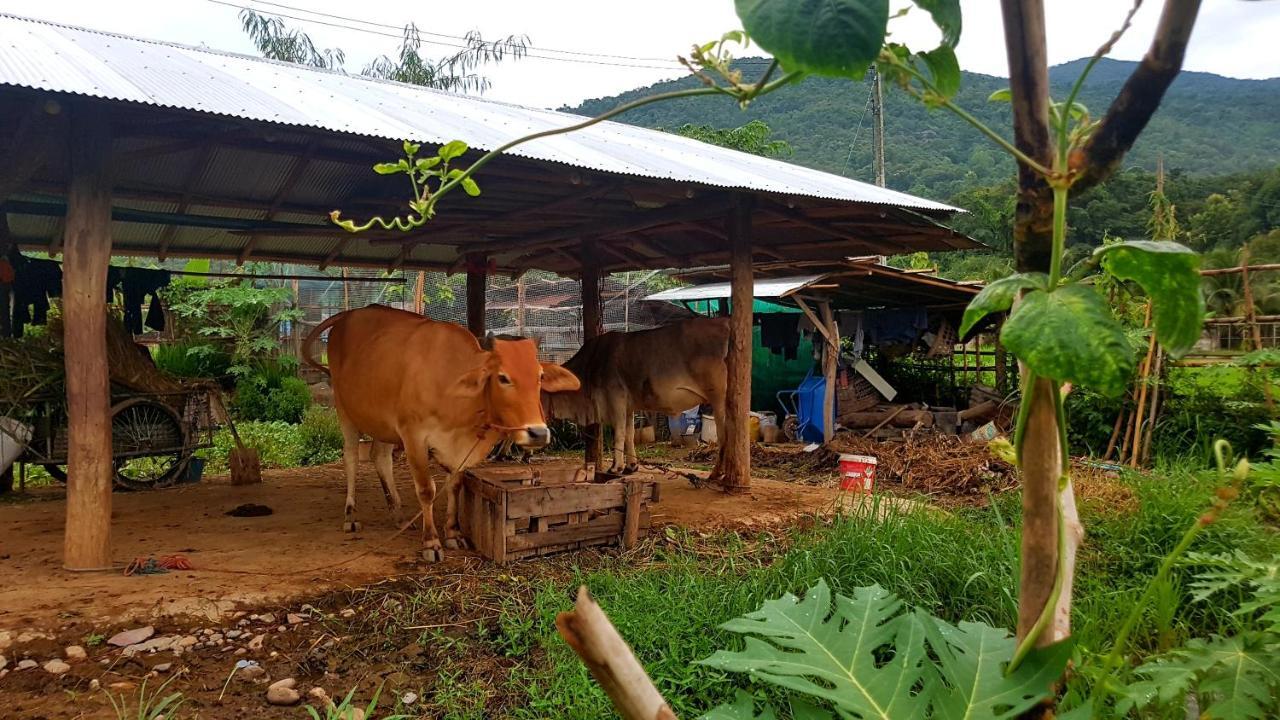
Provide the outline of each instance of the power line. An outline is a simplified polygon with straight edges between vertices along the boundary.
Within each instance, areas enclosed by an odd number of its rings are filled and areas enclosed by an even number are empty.
[[[662,66],[615,62],[540,55],[526,52],[521,58],[526,58],[583,64],[647,69],[670,70],[678,69],[679,65],[673,61],[673,66]],[[355,32],[359,32],[402,40],[404,35],[365,28],[349,26],[317,19],[297,16],[268,10],[267,14],[298,21]],[[469,45],[422,39],[421,43],[468,50]],[[245,10],[258,10],[252,7],[222,0],[206,0],[210,3]]]
[[[871,104],[874,96],[874,86],[868,93],[867,100],[859,117],[858,124],[852,139],[850,143],[845,163],[841,174],[848,177],[847,173],[852,154],[861,130],[867,110]]]
[[[264,0],[246,0],[253,4],[274,7],[305,14],[390,29],[403,32],[405,26],[367,20],[346,16],[305,9],[281,3]],[[679,63],[668,58],[619,55],[604,53],[568,50],[545,47],[539,47],[539,51],[584,56],[650,62]],[[466,36],[461,36],[434,32],[418,29],[419,34],[456,40],[466,40]]]

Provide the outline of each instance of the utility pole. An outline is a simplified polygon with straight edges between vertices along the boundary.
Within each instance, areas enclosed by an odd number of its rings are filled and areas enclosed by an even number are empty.
[[[873,119],[873,153],[876,185],[880,187],[886,187],[884,147],[884,127],[882,82],[881,77],[874,67],[871,70],[873,83],[871,108]]]

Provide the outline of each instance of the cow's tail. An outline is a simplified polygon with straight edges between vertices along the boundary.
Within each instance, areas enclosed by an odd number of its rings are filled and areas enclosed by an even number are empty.
[[[312,352],[315,343],[322,334],[342,319],[345,313],[338,313],[322,321],[307,337],[304,341],[301,348],[301,358],[306,365],[329,375],[329,368],[316,360]]]

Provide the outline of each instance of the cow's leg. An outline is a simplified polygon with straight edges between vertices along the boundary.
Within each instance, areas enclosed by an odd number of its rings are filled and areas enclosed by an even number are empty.
[[[629,407],[626,412],[624,453],[625,463],[623,470],[623,474],[632,474],[638,471],[638,456],[635,446],[635,438],[636,432],[634,418],[634,409]]]
[[[449,549],[466,549],[470,547],[469,541],[464,537],[460,528],[459,515],[459,499],[463,481],[461,472],[454,472],[449,475],[447,481],[447,503],[445,537],[444,546]]]
[[[727,422],[726,423],[727,403],[726,396],[727,392],[724,387],[711,387],[711,401],[713,414],[716,419],[717,453],[717,460],[707,480],[713,484],[718,482],[723,473],[723,463],[726,444]]]
[[[374,441],[371,449],[376,471],[382,487],[389,511],[398,526],[403,522],[402,502],[394,479],[392,454],[395,446],[394,444]]]
[[[628,425],[632,422],[628,415],[629,404],[615,400],[610,403],[611,423],[614,429],[613,458],[613,464],[611,470],[615,472],[625,472],[625,448],[628,429]]]
[[[432,562],[443,560],[443,549],[434,524],[433,507],[436,490],[435,483],[430,474],[429,453],[425,437],[405,438],[405,455],[413,477],[415,490],[422,510],[422,524],[421,543],[423,559]]]
[[[355,492],[359,445],[359,433],[355,425],[343,414],[339,407],[338,414],[343,437],[343,460],[347,483],[347,491],[345,503],[343,530],[347,532],[357,532],[361,529],[361,525],[355,518],[356,503]]]

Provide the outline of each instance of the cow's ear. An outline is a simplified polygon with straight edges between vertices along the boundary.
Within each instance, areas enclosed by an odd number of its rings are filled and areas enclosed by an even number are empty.
[[[542,390],[549,393],[575,391],[580,389],[580,381],[575,375],[558,364],[548,363],[542,363]]]
[[[449,390],[449,395],[458,398],[470,398],[479,396],[484,390],[492,370],[487,362],[479,367],[462,374]]]

